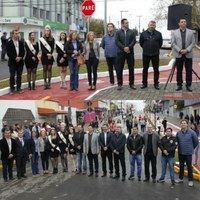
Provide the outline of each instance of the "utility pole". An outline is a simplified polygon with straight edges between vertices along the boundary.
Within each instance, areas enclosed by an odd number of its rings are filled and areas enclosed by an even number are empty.
[[[106,30],[107,24],[107,0],[104,0],[104,35],[106,34],[107,28]]]
[[[140,36],[140,31],[141,19],[142,16],[140,15],[136,17],[140,18],[139,19],[139,34]]]
[[[127,12],[129,11],[126,10],[122,10],[120,11],[121,15],[121,21],[122,19],[122,13]]]

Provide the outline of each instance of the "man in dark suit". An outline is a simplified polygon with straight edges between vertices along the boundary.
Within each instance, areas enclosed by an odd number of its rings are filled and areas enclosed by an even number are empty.
[[[115,133],[113,135],[111,141],[111,148],[114,154],[114,158],[115,172],[115,176],[112,178],[117,179],[120,177],[119,168],[119,161],[120,161],[122,169],[122,181],[125,181],[126,173],[125,155],[125,148],[126,140],[126,136],[122,133],[121,124],[117,124]]]
[[[102,131],[99,136],[99,142],[101,149],[102,165],[103,174],[102,177],[105,177],[107,175],[106,162],[106,156],[108,159],[109,163],[110,177],[112,177],[113,171],[113,161],[112,156],[111,143],[112,133],[108,131],[108,125],[106,124],[104,124],[102,128]]]
[[[182,18],[180,18],[179,23],[179,28],[172,33],[172,47],[174,51],[174,56],[176,60],[177,72],[177,86],[176,91],[182,90],[183,79],[182,78],[183,65],[185,65],[186,73],[186,87],[187,91],[192,92],[192,87],[191,89],[192,81],[192,66],[193,48],[195,44],[195,40],[194,31],[187,28],[187,23],[186,19]]]
[[[18,133],[18,138],[16,140],[17,147],[16,150],[16,159],[17,175],[18,179],[25,178],[26,178],[26,174],[25,176],[26,170],[26,162],[28,155],[28,146],[27,139],[26,141],[23,137],[23,130],[19,130]]]
[[[143,139],[144,143],[144,147],[143,151],[144,155],[145,173],[145,177],[144,182],[148,182],[150,178],[149,165],[151,161],[152,171],[152,177],[153,183],[156,183],[157,169],[157,159],[158,147],[162,146],[161,145],[160,139],[158,134],[154,132],[153,133],[153,129],[151,125],[148,125],[147,129],[147,133],[144,134]]]
[[[24,46],[23,42],[19,40],[18,32],[17,30],[13,30],[11,33],[12,37],[11,38],[7,43],[7,54],[9,58],[8,63],[10,75],[10,94],[14,94],[15,88],[15,73],[17,74],[17,78],[16,82],[17,86],[17,90],[19,93],[23,93],[23,91],[21,88],[21,83],[23,68],[24,63],[23,58],[25,53]]]
[[[14,157],[16,154],[16,142],[15,140],[11,138],[11,134],[10,130],[6,128],[4,134],[4,138],[0,140],[1,159],[2,160],[3,170],[3,177],[5,182],[9,181],[8,180],[8,178],[7,174],[9,174],[9,179],[11,180],[15,179],[13,177],[13,163]]]

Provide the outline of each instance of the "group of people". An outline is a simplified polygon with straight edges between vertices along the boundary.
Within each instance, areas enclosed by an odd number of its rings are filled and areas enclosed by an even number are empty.
[[[101,177],[109,176],[114,179],[120,178],[120,172],[119,163],[120,161],[122,172],[122,181],[125,181],[127,173],[126,167],[125,150],[126,144],[129,153],[130,165],[130,173],[129,180],[135,179],[135,162],[137,165],[137,175],[138,181],[141,181],[142,171],[142,151],[144,155],[144,173],[145,177],[144,182],[150,181],[150,175],[154,184],[157,182],[163,183],[165,179],[167,164],[169,165],[171,182],[173,186],[175,182],[179,183],[183,182],[184,168],[184,163],[187,162],[189,186],[193,186],[192,157],[194,150],[199,144],[197,133],[189,127],[187,119],[181,119],[181,130],[177,132],[176,136],[172,136],[172,128],[166,128],[166,134],[161,138],[149,123],[143,135],[139,134],[138,126],[133,127],[127,139],[122,130],[122,123],[117,123],[112,131],[108,122],[102,125],[102,131],[98,134],[90,123],[88,126],[88,132],[84,131],[83,126],[79,124],[76,132],[73,126],[69,126],[68,132],[65,124],[61,123],[59,127],[47,127],[48,131],[44,128],[39,129],[38,125],[33,126],[30,137],[19,127],[16,139],[11,138],[11,132],[7,127],[4,131],[4,138],[0,140],[1,157],[3,168],[3,177],[5,181],[13,179],[13,160],[16,159],[17,175],[18,179],[26,178],[26,164],[27,160],[31,160],[32,173],[34,175],[39,173],[38,158],[40,155],[44,175],[50,172],[48,170],[49,164],[49,156],[51,161],[54,175],[58,172],[58,158],[61,157],[61,161],[64,173],[68,171],[68,154],[71,155],[72,172],[87,174],[87,158],[89,165],[89,170],[88,177],[94,176],[99,177],[99,162],[98,155],[101,154],[102,164],[102,169],[103,173]],[[175,151],[178,146],[178,154],[180,169],[179,177],[176,181],[174,173],[174,163]],[[156,181],[157,173],[157,162],[158,148],[161,152],[162,172],[160,178]],[[152,173],[150,174],[149,167],[151,162]],[[109,167],[107,168],[107,158]]]
[[[16,84],[18,92],[22,93],[21,82],[24,60],[27,70],[27,80],[29,90],[35,90],[35,85],[38,62],[39,43],[42,51],[41,57],[41,61],[43,68],[44,88],[47,89],[51,88],[52,67],[54,60],[53,51],[56,44],[57,60],[57,64],[60,68],[60,72],[61,82],[60,87],[66,89],[66,81],[65,83],[67,66],[69,66],[70,72],[70,90],[78,91],[79,85],[79,56],[84,54],[85,63],[87,67],[89,90],[95,90],[97,81],[97,72],[100,55],[100,45],[95,39],[94,32],[87,32],[86,40],[83,44],[78,40],[77,33],[73,32],[70,33],[67,41],[67,34],[61,31],[59,41],[55,41],[52,35],[51,27],[48,24],[45,28],[43,37],[39,38],[39,42],[34,39],[36,38],[34,32],[30,32],[28,40],[25,41],[25,43],[19,40],[18,31],[14,30],[11,33],[11,37],[6,43],[6,34],[2,36],[2,60],[5,60],[5,55],[6,49],[10,49],[7,53],[9,59],[8,63],[10,74],[10,91],[12,95],[15,90],[15,74],[17,74]],[[129,28],[129,24],[127,19],[121,19],[121,28],[115,32],[115,27],[113,23],[107,23],[107,32],[102,39],[101,47],[104,49],[105,56],[107,63],[111,85],[115,85],[114,70],[116,70],[117,78],[118,90],[121,90],[123,85],[123,72],[125,61],[127,61],[129,72],[129,87],[134,90],[136,89],[134,82],[134,46],[136,43],[136,37],[134,31]],[[192,78],[192,50],[195,44],[194,32],[187,28],[187,23],[184,18],[180,18],[178,29],[172,33],[172,46],[177,68],[177,91],[181,90],[183,82],[182,75],[183,66],[185,63],[186,69],[186,89],[191,92]],[[147,30],[141,33],[139,42],[141,47],[143,50],[142,57],[143,63],[142,84],[141,89],[144,89],[148,87],[148,70],[151,61],[154,71],[154,85],[155,89],[159,90],[159,57],[160,51],[163,41],[162,34],[156,30],[156,21],[150,21]]]

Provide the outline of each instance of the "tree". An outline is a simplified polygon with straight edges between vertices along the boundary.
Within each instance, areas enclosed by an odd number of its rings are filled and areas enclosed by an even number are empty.
[[[165,20],[167,19],[168,11],[168,6],[175,4],[184,4],[191,5],[192,7],[192,27],[195,29],[200,29],[200,0],[155,0],[155,6],[154,13],[155,19],[156,21]]]
[[[95,33],[96,37],[102,37],[104,33],[104,21],[100,19],[92,19],[90,22],[89,26],[91,27],[89,27],[90,31],[93,31]]]

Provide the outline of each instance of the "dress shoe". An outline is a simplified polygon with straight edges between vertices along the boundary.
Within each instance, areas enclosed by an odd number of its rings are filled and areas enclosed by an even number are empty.
[[[147,178],[142,181],[144,182],[149,182],[149,178],[148,180]]]
[[[143,89],[147,88],[147,85],[144,84],[139,88]]]
[[[131,86],[130,84],[130,88],[134,90],[136,90],[136,88],[133,83]]]
[[[112,179],[117,179],[121,176],[118,175],[116,175],[112,177],[114,178]]]
[[[191,86],[186,86],[187,91],[192,92],[192,90]]]
[[[23,178],[27,178],[27,176],[25,175],[20,176]]]
[[[152,182],[155,183],[156,183],[156,179],[153,179]]]
[[[125,176],[123,176],[122,179],[122,181],[125,181]]]
[[[17,177],[19,181],[21,179],[23,178],[20,176]]]
[[[105,177],[106,176],[105,172],[101,177]]]
[[[159,90],[160,88],[158,84],[155,84],[154,87],[156,90]]]
[[[182,86],[177,86],[176,91],[178,91],[182,90]]]
[[[98,177],[98,173],[95,173],[95,177]]]
[[[117,90],[121,91],[119,90],[122,90],[122,86],[119,85],[117,89]]]
[[[12,177],[8,179],[13,180],[16,178]]]
[[[113,174],[111,172],[110,174],[110,178],[113,178]]]
[[[89,177],[93,176],[93,173],[91,173],[87,176]]]

